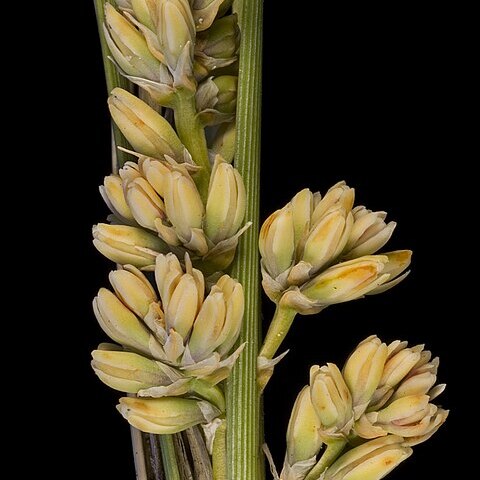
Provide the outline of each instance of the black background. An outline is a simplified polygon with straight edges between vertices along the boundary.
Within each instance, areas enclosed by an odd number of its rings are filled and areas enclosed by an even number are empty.
[[[388,478],[395,479],[433,478],[443,473],[443,459],[452,454],[452,441],[462,434],[461,416],[464,387],[459,352],[460,336],[465,333],[468,319],[454,310],[463,286],[456,276],[462,232],[456,209],[463,204],[460,189],[452,193],[461,175],[461,160],[455,151],[459,140],[453,135],[457,118],[452,113],[458,86],[451,82],[457,67],[450,32],[435,16],[436,12],[418,12],[390,10],[324,12],[297,1],[298,7],[268,1],[265,8],[262,149],[262,220],[305,186],[322,192],[342,178],[357,190],[357,202],[375,210],[385,210],[399,223],[388,249],[409,248],[415,251],[411,276],[403,283],[388,293],[327,309],[319,315],[298,318],[283,347],[291,349],[287,358],[279,365],[266,393],[266,438],[279,467],[283,459],[284,437],[290,410],[297,392],[308,380],[309,365],[329,361],[341,364],[350,350],[367,335],[376,334],[388,342],[398,338],[425,345],[441,358],[439,381],[449,383],[439,402],[452,410],[450,418],[434,438],[415,449],[414,456]],[[72,130],[83,132],[71,157],[60,159],[68,174],[65,193],[74,198],[72,216],[59,222],[69,235],[68,252],[77,259],[71,269],[72,285],[64,285],[74,306],[63,321],[64,332],[69,334],[70,370],[65,391],[75,400],[77,445],[74,472],[89,479],[134,479],[128,427],[114,408],[119,395],[99,382],[89,367],[90,351],[105,338],[92,315],[90,303],[99,287],[105,286],[111,264],[99,255],[91,245],[90,227],[108,214],[98,193],[98,186],[109,171],[109,121],[106,108],[106,95],[93,8],[90,2],[76,2],[77,16],[70,18],[78,39],[71,45],[75,52],[57,81],[68,89],[60,125],[65,131],[62,140],[67,143]],[[74,83],[62,77],[85,72],[85,81]],[[272,306],[264,298],[265,325],[273,312]],[[55,428],[62,428],[63,416]],[[55,414],[48,421],[57,423]],[[77,112],[72,119],[72,104]]]

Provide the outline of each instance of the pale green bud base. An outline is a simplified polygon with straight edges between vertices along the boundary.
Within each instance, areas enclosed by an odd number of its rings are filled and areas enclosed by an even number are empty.
[[[317,463],[304,479],[306,480],[318,480],[323,472],[337,459],[344,449],[347,443],[348,442],[341,440],[337,440],[339,441],[332,442],[328,444],[320,459]]]

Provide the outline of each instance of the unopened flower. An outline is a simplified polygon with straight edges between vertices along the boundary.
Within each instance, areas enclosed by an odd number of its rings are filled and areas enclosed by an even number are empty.
[[[184,382],[183,377],[178,371],[164,363],[152,360],[135,353],[126,351],[110,350],[102,348],[92,352],[92,367],[98,377],[107,385],[114,389],[128,393],[137,393],[141,390],[161,386],[165,386],[165,392],[170,395],[175,394],[184,394],[189,390],[188,386],[188,382]]]
[[[158,158],[162,158],[167,155],[173,158],[178,162],[191,162],[190,155],[167,120],[140,99],[120,88],[115,88],[111,93],[108,103],[112,118],[134,149],[141,154]]]
[[[121,225],[97,224],[92,228],[93,240],[93,245],[106,257],[115,263],[124,264],[131,264],[140,268],[149,266],[154,264],[156,256],[160,253],[168,251],[166,245],[159,237],[140,228],[127,225]]]
[[[383,478],[405,460],[412,454],[412,449],[404,445],[403,438],[395,435],[390,435],[383,438],[372,440],[352,449],[345,453],[329,467],[319,480],[379,480]]]
[[[317,365],[310,368],[310,393],[313,406],[321,423],[320,431],[322,437],[327,444],[329,440],[341,439],[345,438],[350,432],[354,419],[354,415],[352,403],[352,396],[338,367],[334,364],[330,363],[321,367]]]
[[[365,411],[373,395],[377,388],[382,377],[388,352],[386,344],[381,342],[379,338],[375,336],[370,336],[359,344],[349,357],[343,369],[343,376],[352,396],[355,415],[357,419]]]
[[[110,3],[105,3],[105,18],[104,33],[107,44],[113,57],[121,69],[127,74],[132,76],[141,77],[151,80],[160,81],[160,69],[161,63],[150,51],[144,37],[127,18],[116,10]]]
[[[133,426],[144,432],[158,434],[170,434],[179,432],[195,425],[209,423],[221,412],[209,403],[204,401],[174,397],[148,399],[142,398],[130,398],[126,397],[121,399],[117,408],[124,418]]]
[[[287,436],[287,451],[281,476],[282,480],[292,480],[298,478],[304,478],[306,473],[312,468],[316,461],[316,457],[322,446],[322,437],[320,433],[322,425],[312,402],[310,389],[307,385],[300,392],[296,399],[288,425]]]

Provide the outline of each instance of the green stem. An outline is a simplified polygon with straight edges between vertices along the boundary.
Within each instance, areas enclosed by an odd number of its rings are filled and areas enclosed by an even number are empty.
[[[259,222],[260,178],[261,79],[262,65],[262,34],[263,0],[237,0],[237,6],[241,13],[240,27],[242,36],[240,51],[240,65],[238,85],[236,150],[236,166],[244,179],[247,195],[246,219],[253,222],[252,227],[245,233],[240,241],[237,256],[232,273],[244,287],[245,295],[245,315],[239,342],[246,343],[244,350],[227,381],[227,479],[260,480],[265,479],[265,471],[263,467],[261,413],[261,407],[256,376],[261,323],[258,241]]]
[[[94,0],[95,9],[100,41],[105,75],[107,90],[108,94],[116,87],[120,87],[131,92],[132,88],[132,84],[124,77],[120,74],[114,64],[109,60],[110,52],[104,36],[103,28],[105,17],[104,8],[106,1],[104,0]],[[116,125],[112,121],[112,128],[115,145],[130,149],[131,147]],[[125,152],[118,150],[115,154],[117,158],[117,162],[121,168],[130,156]]]
[[[262,356],[268,359],[272,359],[285,338],[290,328],[297,313],[294,309],[284,306],[280,302],[277,306],[274,316],[271,322],[262,347],[258,356]]]
[[[308,474],[305,478],[305,480],[317,480],[320,476],[338,457],[345,447],[347,441],[341,440],[336,441],[328,444],[326,449],[318,462]]]
[[[203,200],[206,201],[208,190],[210,171],[211,170],[204,128],[197,115],[195,99],[195,94],[187,90],[180,90],[177,95],[174,111],[176,129],[180,139],[190,153],[195,163],[202,168],[194,176],[195,182]]]
[[[173,439],[173,435],[159,435],[159,438],[166,480],[182,480],[177,465],[177,461]]]
[[[227,424],[226,420],[222,420],[221,425],[216,429],[215,436],[213,446],[212,461],[213,471],[213,480],[227,480],[227,464],[226,441],[226,432]]]

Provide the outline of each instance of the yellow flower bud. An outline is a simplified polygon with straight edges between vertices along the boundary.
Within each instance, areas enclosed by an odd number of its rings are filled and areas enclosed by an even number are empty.
[[[163,350],[160,344],[136,316],[118,299],[116,295],[103,287],[99,291],[93,302],[93,309],[98,322],[106,334],[113,340],[128,348],[148,355],[154,358],[164,358]]]
[[[383,406],[393,394],[394,390],[400,383],[412,370],[420,360],[424,346],[420,345],[411,348],[407,348],[407,343],[394,342],[388,346],[389,353],[379,385],[370,403],[370,409],[377,409]]]
[[[197,362],[209,357],[216,350],[220,355],[228,353],[233,346],[239,334],[244,310],[244,297],[242,285],[225,274],[212,288],[204,302],[195,321],[192,333],[188,343],[189,352],[193,359]]]
[[[316,365],[310,368],[310,391],[312,403],[321,423],[321,434],[324,439],[330,439],[345,438],[350,432],[353,422],[353,414],[352,398],[349,390],[344,380],[340,371],[336,365],[330,363],[322,367]]]
[[[412,396],[401,397],[391,402],[384,408],[376,412],[365,413],[357,422],[355,426],[355,432],[363,438],[374,438],[388,434],[402,435],[410,445],[415,445],[422,442],[431,437],[445,421],[449,412],[442,409],[431,403],[429,395],[410,395]]]
[[[163,241],[156,236],[136,227],[121,225],[98,224],[93,227],[94,246],[105,256],[114,262],[122,264],[130,264],[140,268],[149,266],[155,263],[155,258],[159,252],[165,252],[167,249]]]
[[[151,303],[157,301],[157,296],[152,286],[143,273],[136,268],[130,265],[126,265],[121,269],[110,272],[109,277],[110,282],[118,298],[133,312],[142,319],[147,315]]]
[[[156,0],[157,8],[157,12],[156,27],[161,49],[165,56],[166,62],[171,70],[175,70],[185,47],[190,50],[190,57],[193,53],[193,46],[195,38],[195,25],[190,5],[188,0]]]
[[[159,114],[144,102],[128,92],[119,88],[115,88],[112,92],[108,100],[109,107],[112,118],[134,149],[141,154],[158,158],[163,159],[164,155],[168,155],[180,162],[184,161],[189,156],[177,135],[166,119]]]
[[[314,301],[323,305],[345,302],[359,298],[373,290],[387,281],[390,276],[383,273],[389,257],[377,255],[364,257],[335,265],[317,276],[301,288],[302,294]]]
[[[235,168],[231,165],[223,161],[221,157],[217,156],[211,176],[204,222],[204,229],[207,236],[213,243],[217,243],[233,236],[240,228],[244,220],[246,204],[246,194],[243,179]]]
[[[355,415],[356,419],[360,417],[366,409],[382,377],[383,372],[388,352],[386,344],[381,342],[379,338],[375,336],[371,336],[360,343],[347,360],[343,370],[343,376],[352,396]]]
[[[353,209],[354,222],[345,250],[344,254],[347,259],[366,255],[370,255],[376,252],[386,244],[390,238],[396,226],[396,222],[385,223],[387,212],[373,212],[367,209],[363,206],[359,206]]]
[[[182,398],[171,397],[150,399],[142,398],[130,398],[121,398],[117,409],[128,422],[133,426],[146,433],[161,434],[170,434],[179,432],[198,424],[209,423],[220,414],[220,411],[208,402]]]
[[[262,263],[267,271],[270,272],[272,277],[277,277],[291,267],[294,261],[295,249],[295,240],[292,210],[288,204],[286,207],[273,213],[263,224],[260,231],[259,242],[259,247],[262,258]]]
[[[287,472],[293,468],[295,464],[313,459],[309,466],[313,466],[315,458],[322,446],[322,438],[320,432],[322,426],[312,402],[309,387],[305,386],[301,391],[296,399],[288,425],[287,436],[287,450],[282,477],[287,477]]]
[[[394,435],[390,435],[383,438],[372,440],[350,450],[344,454],[327,469],[321,480],[379,480],[383,478],[412,454],[412,449],[404,445],[403,438]]]
[[[167,386],[172,384],[174,380],[181,377],[179,373],[174,371],[174,369],[164,364],[149,359],[135,353],[123,351],[96,350],[91,353],[93,359],[91,363],[93,369],[102,382],[114,389],[128,393],[137,393],[141,390],[161,385]]]
[[[135,219],[125,198],[122,184],[122,180],[119,175],[111,174],[113,175],[106,176],[104,180],[104,185],[99,188],[102,197],[109,208],[115,216],[124,223],[131,223],[135,224]]]
[[[147,180],[140,175],[137,165],[131,162],[127,162],[119,172],[123,182],[126,200],[135,219],[138,224],[150,230],[156,231],[156,221],[166,219],[165,206],[161,198]],[[129,174],[133,169],[134,175]]]
[[[183,174],[178,171],[172,171],[165,179],[164,189],[165,193],[164,198],[165,207],[169,223],[173,226],[166,225],[157,219],[156,226],[159,236],[167,243],[174,246],[182,244],[187,248],[198,255],[205,255],[209,249],[205,235],[202,229],[202,224],[204,212],[204,207],[199,193],[192,178],[187,174]]]
[[[104,32],[106,41],[113,57],[122,70],[128,75],[137,76],[152,80],[159,81],[160,69],[160,62],[152,55],[142,34],[135,28],[133,24],[129,21],[113,7],[110,3],[105,3],[105,21]]]
[[[337,257],[341,253],[344,248],[353,224],[353,217],[351,213],[342,208],[338,208],[330,211],[324,215],[308,236],[305,243],[302,259],[311,265],[313,271],[317,271]]]

